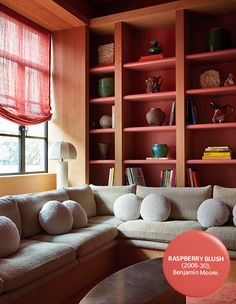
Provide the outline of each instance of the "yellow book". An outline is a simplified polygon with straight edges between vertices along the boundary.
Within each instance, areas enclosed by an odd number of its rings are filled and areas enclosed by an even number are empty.
[[[204,152],[204,156],[231,156],[231,152]]]
[[[202,159],[207,160],[225,160],[230,159],[228,160],[232,159],[231,156],[203,156]]]

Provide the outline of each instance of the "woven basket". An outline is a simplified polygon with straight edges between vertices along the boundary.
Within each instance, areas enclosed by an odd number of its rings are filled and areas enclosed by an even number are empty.
[[[200,86],[203,88],[219,87],[220,85],[220,79],[219,72],[214,70],[209,70],[200,75]]]
[[[114,61],[114,43],[108,43],[110,44],[100,45],[98,48],[98,60],[99,64],[112,64]]]

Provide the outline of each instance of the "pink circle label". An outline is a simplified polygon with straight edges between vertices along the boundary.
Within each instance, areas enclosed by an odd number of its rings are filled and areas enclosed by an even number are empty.
[[[191,231],[185,232],[179,235],[170,243],[165,252],[163,260],[163,268],[165,276],[170,285],[181,294],[194,297],[200,297],[208,295],[220,287],[226,280],[228,276],[230,268],[230,259],[227,250],[221,241],[210,233],[202,231],[193,230]]]

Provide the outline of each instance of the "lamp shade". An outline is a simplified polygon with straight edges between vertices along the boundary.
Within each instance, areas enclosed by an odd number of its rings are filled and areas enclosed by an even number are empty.
[[[59,142],[55,142],[51,147],[49,153],[49,158],[52,159],[57,160],[72,159],[76,159],[77,155],[76,149],[75,149],[74,145],[69,142],[63,141],[57,141]]]

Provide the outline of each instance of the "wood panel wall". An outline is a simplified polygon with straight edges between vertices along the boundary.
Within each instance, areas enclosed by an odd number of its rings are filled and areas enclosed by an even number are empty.
[[[62,140],[71,142],[76,148],[77,152],[77,160],[69,160],[69,186],[73,186],[88,182],[89,161],[88,158],[89,151],[88,144],[88,71],[88,30],[87,26],[78,27],[66,30],[58,31],[52,33],[52,64],[53,68],[52,73],[52,84],[51,88],[52,96],[51,96],[53,116],[52,120],[49,125],[49,146],[56,141]],[[49,161],[49,168],[50,172],[55,172],[55,161]]]

